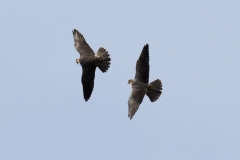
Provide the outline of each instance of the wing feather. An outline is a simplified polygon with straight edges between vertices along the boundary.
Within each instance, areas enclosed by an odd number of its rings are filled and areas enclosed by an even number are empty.
[[[85,101],[88,101],[91,96],[94,86],[94,82],[95,74],[96,66],[95,64],[92,64],[88,65],[82,65],[82,78],[83,92]]]
[[[94,55],[94,52],[88,44],[83,36],[78,30],[75,29],[71,32],[73,32],[74,41],[75,43],[74,45],[77,51],[79,52],[80,56],[85,55]]]
[[[136,66],[136,70],[135,79],[141,80],[143,82],[147,84],[148,84],[149,78],[149,72],[150,68],[149,63],[149,47],[147,43],[143,48],[143,49],[138,60],[137,61]]]
[[[142,87],[133,87],[132,90],[132,92],[128,100],[128,116],[131,120],[133,116],[134,116],[143,100],[144,97],[146,92],[146,89]]]

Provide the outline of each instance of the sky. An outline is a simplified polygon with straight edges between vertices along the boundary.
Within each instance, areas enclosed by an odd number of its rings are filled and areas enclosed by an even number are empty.
[[[163,159],[168,160],[227,160],[235,160],[240,159],[240,97],[240,71],[240,0],[207,0],[197,1],[185,0],[113,1],[108,0],[98,1],[89,0],[49,1],[10,1],[2,0],[0,4],[0,69],[0,160],[44,160],[51,159],[64,160],[68,159],[75,160],[83,159],[88,160],[100,159],[111,160],[133,159],[144,160],[148,159],[155,160]],[[88,103],[84,101],[81,81],[82,67],[76,64],[76,58],[80,57],[74,46],[72,29],[78,29],[84,36],[89,45],[95,52],[102,46],[108,51],[112,59],[110,67],[106,74],[96,69],[95,87]],[[131,87],[127,84],[127,80],[134,78],[136,62],[145,43],[149,43],[150,65],[150,72],[149,83],[160,78],[163,84],[162,96],[153,104],[146,96],[132,120],[128,119],[128,107],[127,102],[131,92]]]

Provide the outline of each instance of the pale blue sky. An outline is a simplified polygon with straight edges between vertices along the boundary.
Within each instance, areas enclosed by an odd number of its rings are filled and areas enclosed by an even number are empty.
[[[1,21],[0,30],[0,69],[0,160],[67,160],[93,160],[97,159],[112,160],[132,159],[145,160],[213,160],[240,159],[240,84],[240,0],[210,0],[194,1],[188,0],[136,1],[80,1],[15,1],[0,1],[0,17]],[[103,73],[97,68],[94,91],[89,102],[83,100],[81,77],[81,67],[74,62],[80,56],[75,49],[72,33],[73,28],[79,29],[95,52],[102,46],[107,49],[113,61],[107,73]],[[150,49],[150,82],[158,78],[162,80],[163,86],[163,94],[157,102],[151,103],[146,96],[138,111],[133,118],[129,121],[127,101],[131,92],[131,88],[126,82],[129,78],[134,78],[136,61],[143,47],[148,42]]]

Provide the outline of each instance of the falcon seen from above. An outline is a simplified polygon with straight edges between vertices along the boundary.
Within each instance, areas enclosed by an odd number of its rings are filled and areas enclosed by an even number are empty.
[[[82,77],[81,79],[83,87],[83,93],[85,101],[88,101],[91,96],[94,86],[95,71],[97,66],[102,72],[106,72],[110,66],[110,62],[111,60],[110,56],[106,50],[102,47],[100,47],[96,54],[94,52],[88,44],[81,33],[77,30],[75,29],[71,32],[73,32],[73,36],[75,44],[74,45],[77,51],[79,52],[80,56],[76,61],[77,65],[79,62],[82,67]]]
[[[136,70],[135,79],[132,79],[128,80],[128,85],[129,83],[132,88],[132,92],[128,100],[128,116],[131,120],[139,108],[139,107],[142,102],[145,95],[146,94],[149,98],[151,102],[155,102],[160,97],[162,88],[162,84],[160,80],[158,79],[150,83],[149,82],[149,68],[150,70],[149,61],[149,47],[147,43],[143,48],[142,53],[141,53],[139,58],[137,61],[136,66]]]

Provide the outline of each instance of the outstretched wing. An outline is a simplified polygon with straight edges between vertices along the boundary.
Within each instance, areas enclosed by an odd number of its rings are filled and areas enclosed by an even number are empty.
[[[94,82],[95,74],[96,66],[95,64],[92,64],[88,65],[82,65],[82,78],[83,92],[85,101],[88,101],[91,96],[94,86]]]
[[[132,90],[132,92],[128,100],[128,116],[131,120],[133,116],[134,116],[143,100],[144,97],[146,92],[146,89],[141,87],[133,87]]]
[[[75,43],[74,45],[77,51],[79,52],[80,56],[85,55],[94,55],[94,52],[88,44],[81,33],[77,30],[75,29],[71,32],[73,32],[74,41]]]
[[[139,58],[137,61],[136,66],[136,70],[135,79],[138,79],[143,82],[147,84],[148,84],[149,78],[149,67],[150,69],[149,62],[149,47],[147,43],[143,48],[143,49]]]

